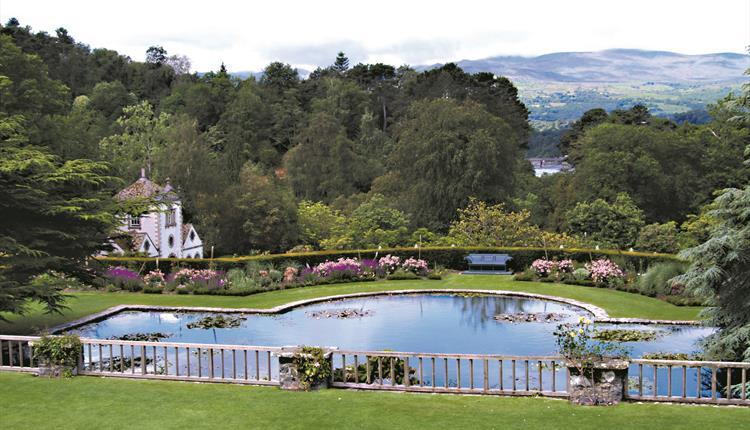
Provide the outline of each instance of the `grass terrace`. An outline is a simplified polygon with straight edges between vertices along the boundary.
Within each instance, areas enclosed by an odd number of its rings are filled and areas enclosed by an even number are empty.
[[[582,429],[678,429],[743,428],[750,420],[750,408],[624,403],[611,407],[576,407],[563,400],[532,398],[503,398],[484,396],[431,395],[404,393],[370,392],[332,389],[312,392],[290,392],[272,388],[217,384],[198,384],[179,382],[93,378],[51,379],[24,374],[0,373],[0,418],[5,428],[121,428],[156,429],[215,428],[218,422],[224,428],[303,429],[323,428],[348,429],[375,429],[390,428],[411,429],[436,428],[477,429],[481,428],[524,429],[569,428]]]

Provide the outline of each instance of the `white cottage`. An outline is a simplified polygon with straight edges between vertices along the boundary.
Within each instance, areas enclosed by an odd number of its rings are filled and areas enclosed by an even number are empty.
[[[203,244],[193,225],[189,223],[183,223],[181,200],[168,181],[163,187],[148,179],[142,169],[140,178],[117,194],[116,198],[123,200],[138,198],[151,198],[157,201],[157,207],[152,211],[136,217],[128,216],[119,230],[127,234],[123,237],[130,240],[113,240],[114,254],[124,254],[126,247],[131,252],[145,253],[151,257],[168,258],[203,258],[204,253]]]

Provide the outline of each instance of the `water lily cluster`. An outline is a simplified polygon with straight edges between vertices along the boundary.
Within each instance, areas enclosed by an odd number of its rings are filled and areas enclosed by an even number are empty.
[[[609,283],[616,279],[622,279],[626,277],[625,273],[617,264],[610,260],[606,259],[598,259],[586,264],[585,267],[589,272],[591,278],[594,282],[605,283]]]

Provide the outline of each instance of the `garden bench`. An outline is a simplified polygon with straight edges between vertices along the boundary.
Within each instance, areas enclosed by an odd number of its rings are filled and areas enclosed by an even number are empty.
[[[469,269],[463,273],[468,274],[511,274],[508,268],[508,262],[513,258],[507,254],[470,254],[464,259],[468,262]]]

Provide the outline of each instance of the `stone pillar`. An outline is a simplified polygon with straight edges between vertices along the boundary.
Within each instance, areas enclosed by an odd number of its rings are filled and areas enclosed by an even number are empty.
[[[569,390],[569,401],[574,404],[583,405],[613,405],[619,403],[624,397],[627,387],[629,362],[626,360],[610,359],[594,363],[593,368],[585,369],[583,376],[576,367],[569,364],[568,369],[570,373]]]
[[[281,351],[277,354],[279,362],[279,376],[280,388],[284,390],[299,391],[304,389],[300,383],[300,374],[302,370],[297,367],[295,360],[300,354],[301,348],[297,346],[286,346],[281,348]],[[325,363],[322,364],[330,369],[331,364],[332,350],[325,348]],[[315,390],[328,387],[329,380],[325,380],[317,383],[308,389]]]

